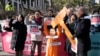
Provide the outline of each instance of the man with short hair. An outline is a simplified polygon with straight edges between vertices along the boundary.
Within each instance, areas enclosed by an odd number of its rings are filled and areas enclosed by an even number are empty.
[[[91,44],[90,39],[90,28],[91,24],[90,19],[85,18],[87,15],[85,11],[85,8],[83,7],[79,7],[77,10],[76,14],[78,18],[77,19],[76,24],[75,22],[75,27],[74,32],[75,30],[75,36],[73,37],[76,37],[78,41],[77,50],[77,56],[87,56],[87,54],[90,49]]]
[[[36,45],[38,49],[37,52],[38,50],[38,55],[37,56],[41,56],[41,54],[42,48],[41,50],[42,45],[43,35],[42,36],[43,29],[42,31],[43,21],[43,17],[41,15],[43,14],[38,10],[36,11],[35,12],[34,16],[32,16],[29,20],[29,24],[27,25],[30,25],[30,30],[29,30],[31,37],[32,44],[31,47],[31,56],[32,56],[36,56],[33,54],[35,54]]]
[[[49,10],[48,13],[48,15],[46,16],[51,17],[55,17],[54,12],[53,10]]]

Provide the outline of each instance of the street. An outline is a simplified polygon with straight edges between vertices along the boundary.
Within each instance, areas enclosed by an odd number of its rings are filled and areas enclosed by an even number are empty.
[[[14,54],[8,53],[3,51],[2,47],[2,43],[0,41],[0,56],[16,56]],[[25,56],[30,56],[28,55],[22,55]]]
[[[3,51],[2,47],[2,43],[0,41],[0,56],[14,56],[14,54],[7,53]]]

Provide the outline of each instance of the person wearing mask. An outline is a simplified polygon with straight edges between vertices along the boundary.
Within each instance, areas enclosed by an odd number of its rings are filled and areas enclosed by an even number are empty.
[[[67,26],[73,36],[75,34],[74,30],[76,19],[77,21],[77,16],[74,14],[72,14],[71,18],[70,16],[70,21],[67,25]],[[71,43],[69,41],[69,47],[68,45],[67,49],[69,53],[69,56],[75,56],[75,54],[71,49]],[[73,39],[74,39],[74,38],[73,37]]]
[[[59,55],[58,52],[59,47],[61,44],[58,39],[60,35],[58,34],[61,32],[57,32],[56,28],[54,29],[55,28],[50,28],[49,33],[50,34],[46,36],[47,40],[47,45],[46,52],[46,56],[58,56]],[[59,28],[58,31],[60,31],[60,28],[58,27]]]
[[[41,56],[41,52],[42,42],[43,37],[42,36],[42,30],[43,18],[41,17],[41,13],[38,9],[37,12],[36,10],[34,16],[31,16],[30,20],[29,18],[30,31],[32,44],[31,47],[31,56],[34,56],[36,46],[37,44],[38,50],[38,56]]]
[[[61,29],[60,29],[60,35],[59,35],[59,38],[57,38],[57,41],[59,41],[61,43],[61,45],[57,45],[57,46],[48,46],[49,43],[49,40],[51,41],[51,39],[47,38],[48,39],[47,41],[48,43],[47,43],[47,51],[46,51],[46,56],[50,56],[50,55],[53,56],[54,55],[54,56],[64,56],[64,55],[67,55],[67,54],[64,49],[61,49],[65,47],[65,41],[66,41],[65,35],[62,33],[62,28],[60,27]],[[53,20],[49,21],[50,19],[49,18],[51,18],[54,19],[54,16],[50,16],[53,15],[54,13],[51,13],[52,11],[51,10],[48,12],[48,17],[50,17],[48,18],[48,21],[45,21],[45,18],[44,18],[44,25],[43,25],[43,29],[45,30],[43,32],[44,32],[44,35],[48,36],[49,35],[50,36],[50,33],[48,33],[48,32],[51,28],[54,28],[52,27],[51,22]],[[55,28],[58,27],[59,28],[60,25],[57,25]],[[52,50],[52,47],[54,47],[53,49],[54,49],[54,51],[51,51]],[[48,21],[50,22],[48,23]],[[57,47],[56,49],[55,47]],[[55,49],[54,48],[55,48]],[[50,51],[49,51],[50,50]],[[57,51],[58,50],[58,51]]]
[[[25,24],[24,23],[24,17],[22,15],[18,15],[17,19],[13,20],[12,24],[11,24],[8,26],[14,28],[12,30],[12,34],[11,47],[12,50],[15,50],[16,55],[14,56],[23,56],[23,52],[26,38],[27,34],[27,28]]]
[[[78,42],[77,47],[77,56],[87,56],[87,54],[90,49],[91,44],[90,39],[90,28],[91,24],[90,19],[88,19],[86,18],[87,14],[86,15],[85,8],[83,7],[79,7],[77,10],[76,14],[77,16],[77,20],[75,24],[75,28],[74,29],[75,33],[74,37],[77,38]]]
[[[44,17],[44,21],[47,25],[48,30],[50,30],[51,26],[52,28],[51,23],[54,18],[54,15],[53,10],[49,10],[47,16]]]

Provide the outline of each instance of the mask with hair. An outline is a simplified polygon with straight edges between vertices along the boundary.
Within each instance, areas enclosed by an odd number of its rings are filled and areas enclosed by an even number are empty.
[[[51,36],[55,36],[56,34],[56,30],[53,28],[50,29],[50,34]]]

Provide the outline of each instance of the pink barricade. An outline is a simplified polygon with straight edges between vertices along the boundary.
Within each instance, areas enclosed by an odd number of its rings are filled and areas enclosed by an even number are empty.
[[[16,53],[14,51],[10,49],[10,44],[12,36],[11,38],[12,34],[12,32],[3,32],[2,34],[1,32],[2,40],[3,49],[5,52],[12,53]],[[62,34],[59,40],[61,43],[61,45],[59,47],[59,54],[58,52],[59,56],[67,56],[67,51],[66,53],[64,49],[65,43],[65,39],[63,38],[65,38],[63,34]],[[30,55],[31,45],[31,39],[30,34],[27,34],[27,37],[24,50],[24,54],[29,55]],[[42,47],[42,56],[45,56],[46,48],[46,39],[44,37]],[[35,55],[37,55],[37,49],[35,52]]]

